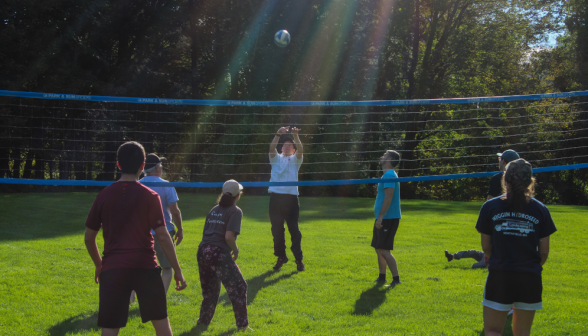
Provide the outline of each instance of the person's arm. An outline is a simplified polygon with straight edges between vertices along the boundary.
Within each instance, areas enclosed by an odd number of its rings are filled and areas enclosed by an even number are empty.
[[[482,233],[481,234],[481,241],[482,249],[486,257],[490,258],[491,257],[492,247],[492,237],[493,236]]]
[[[277,133],[272,140],[270,144],[269,154],[270,158],[274,158],[277,154],[277,148],[276,150],[277,144],[278,144],[280,139],[280,135],[285,133],[289,130],[289,126],[287,127],[281,127],[277,132]]]
[[[239,250],[236,243],[236,233],[233,231],[226,231],[225,235],[225,239],[229,247],[231,248],[233,257],[232,258],[233,262],[234,261],[238,259]]]
[[[303,156],[303,146],[300,140],[299,136],[298,132],[299,134],[300,129],[293,127],[291,132],[293,135],[294,144],[296,145],[296,155],[298,159],[301,159]]]
[[[385,188],[384,191],[385,191],[385,195],[381,210],[377,219],[376,220],[375,225],[377,229],[381,229],[382,227],[382,223],[381,225],[384,216],[388,210],[390,206],[393,199],[394,195],[395,188]]]
[[[546,236],[546,237],[540,239],[539,242],[539,252],[541,256],[541,261],[540,265],[543,266],[548,258],[549,252],[549,241],[550,236]]]
[[[176,245],[179,245],[183,239],[183,230],[181,212],[176,202],[169,204],[169,208],[172,216],[173,222],[176,227],[176,233],[175,235]]]
[[[156,237],[160,246],[166,257],[170,263],[174,271],[174,278],[176,281],[176,290],[182,290],[187,287],[186,281],[183,276],[177,257],[174,247],[173,242],[169,234],[165,225],[155,228]]]
[[[85,244],[88,252],[95,266],[95,283],[99,284],[99,276],[101,272],[102,266],[102,262],[96,241],[96,238],[99,232],[86,227],[84,239]]]

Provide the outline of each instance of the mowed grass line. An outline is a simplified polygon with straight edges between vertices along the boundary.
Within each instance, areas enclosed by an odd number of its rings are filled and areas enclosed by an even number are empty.
[[[252,331],[247,334],[279,335],[482,335],[481,301],[487,270],[471,270],[472,259],[446,262],[443,250],[480,249],[479,237],[474,227],[481,203],[406,200],[402,202],[403,214],[394,252],[399,264],[402,284],[391,290],[373,284],[378,272],[375,253],[370,246],[373,223],[373,199],[343,198],[301,198],[301,231],[307,271],[298,273],[292,260],[276,273],[271,268],[275,260],[268,216],[268,197],[245,196],[238,203],[245,213],[242,234],[237,241],[241,250],[238,264],[249,284],[248,309]],[[93,283],[93,266],[83,244],[84,221],[96,193],[48,193],[44,194],[0,194],[0,270],[0,335],[97,335],[96,314],[98,303],[98,286]],[[544,309],[536,314],[533,335],[588,335],[588,294],[586,242],[588,235],[585,226],[588,207],[574,206],[549,206],[559,231],[551,237],[551,254],[544,271]],[[169,291],[168,310],[175,335],[230,335],[236,331],[232,307],[223,288],[215,317],[207,330],[196,327],[201,299],[196,255],[205,216],[215,201],[215,196],[180,193],[180,207],[184,219],[185,240],[178,248],[178,254],[189,287],[181,292]],[[137,303],[130,306],[130,319],[120,335],[154,335],[151,324],[141,324]],[[507,325],[507,335],[512,334]]]

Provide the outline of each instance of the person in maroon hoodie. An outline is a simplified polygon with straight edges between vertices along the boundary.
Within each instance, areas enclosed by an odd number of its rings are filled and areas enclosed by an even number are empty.
[[[117,165],[122,174],[119,180],[102,190],[95,199],[86,221],[85,245],[95,265],[94,281],[99,284],[99,301],[98,326],[102,328],[102,335],[117,335],[120,328],[125,326],[128,318],[129,304],[128,299],[134,289],[138,298],[140,311],[143,323],[151,320],[157,335],[172,335],[167,313],[165,289],[161,277],[161,270],[156,261],[154,247],[154,239],[151,233],[152,228],[155,232],[159,243],[172,266],[176,283],[176,290],[182,290],[187,286],[177,259],[172,240],[167,231],[160,200],[157,193],[138,182],[138,178],[144,167],[145,161],[145,152],[142,144],[132,141],[121,145],[117,152]],[[103,257],[101,257],[95,240],[101,227],[103,231],[104,245]]]

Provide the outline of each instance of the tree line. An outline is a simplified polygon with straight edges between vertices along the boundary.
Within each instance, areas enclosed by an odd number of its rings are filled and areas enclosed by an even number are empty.
[[[588,85],[587,1],[542,1],[406,0],[258,1],[162,0],[113,1],[101,0],[25,0],[5,2],[1,7],[0,89],[89,95],[236,100],[391,100],[510,95],[585,90]],[[50,101],[4,98],[1,102],[0,175],[5,177],[115,180],[115,150],[122,140],[137,140],[146,144],[147,150],[172,154],[171,177],[188,181],[219,181],[229,173],[244,181],[268,180],[269,167],[263,154],[277,125],[307,125],[303,130],[307,153],[327,153],[305,156],[307,179],[377,178],[377,153],[393,146],[403,152],[403,176],[470,172],[469,165],[496,171],[488,157],[512,145],[542,166],[585,162],[588,135],[584,99],[559,99],[556,107],[545,107],[555,102],[495,103],[486,105],[328,108],[287,108],[193,107]],[[588,194],[585,170],[540,174],[539,195],[547,202],[586,204]],[[440,199],[483,199],[487,178],[403,184],[403,196]],[[373,196],[373,185],[301,188],[304,195]],[[272,43],[274,33],[286,28],[293,38],[289,46],[281,49]],[[255,146],[222,146],[227,143],[260,144]],[[555,34],[558,40],[546,48],[547,39]],[[344,164],[320,164],[338,161]]]

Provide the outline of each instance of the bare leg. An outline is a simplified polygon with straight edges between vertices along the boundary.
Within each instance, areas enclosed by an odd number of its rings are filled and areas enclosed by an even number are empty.
[[[171,267],[167,268],[163,268],[162,273],[162,279],[164,286],[165,292],[167,293],[171,283],[173,275],[173,271]]]
[[[484,306],[483,309],[484,331],[486,336],[501,336],[503,331],[506,320],[507,319],[508,311],[500,311]]]
[[[172,331],[169,323],[169,319],[166,317],[165,319],[157,320],[153,320],[151,321],[155,330],[157,336],[173,336]]]
[[[120,328],[113,329],[109,328],[102,328],[102,332],[101,335],[104,336],[117,336],[119,332]]]
[[[376,248],[377,254],[378,252],[379,257],[383,258],[388,266],[391,272],[393,277],[398,276],[399,274],[397,263],[395,257],[391,254],[389,250],[377,249]]]
[[[532,310],[528,310],[514,309],[513,316],[513,334],[516,336],[530,336],[531,328],[536,311]]]
[[[386,274],[386,268],[387,266],[386,259],[380,255],[377,250],[376,251],[378,258],[379,273],[382,274]]]

